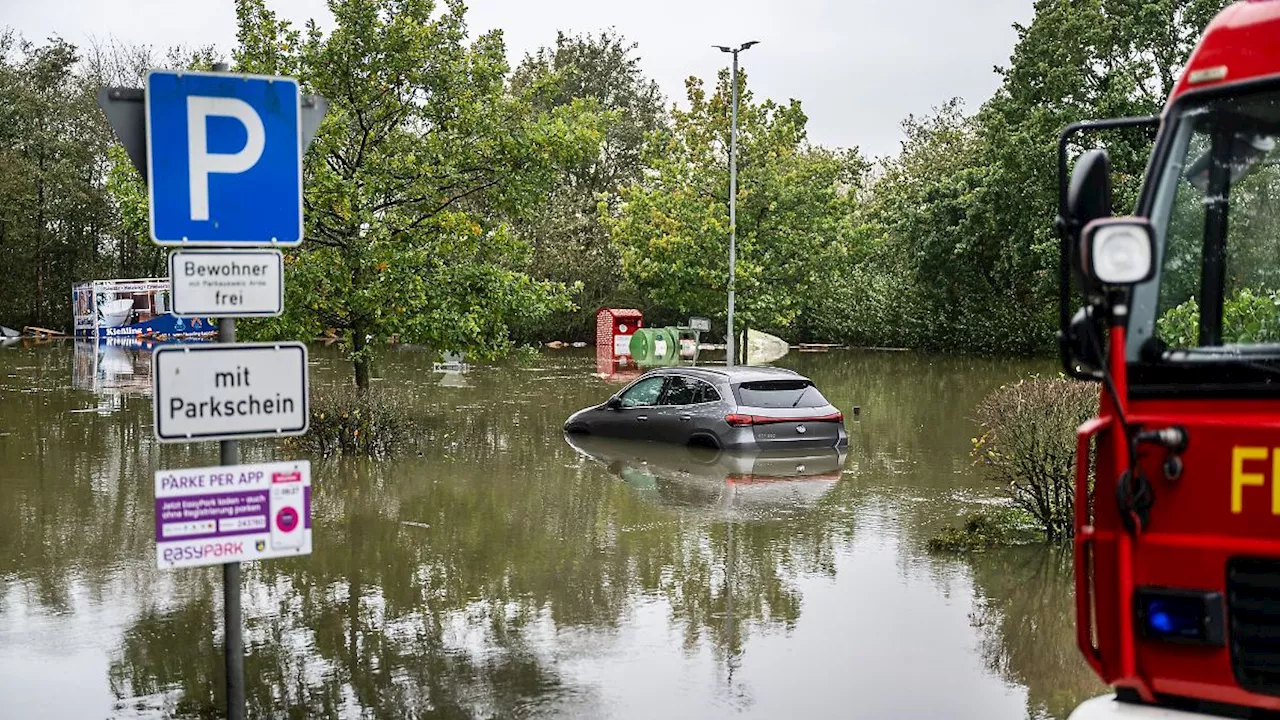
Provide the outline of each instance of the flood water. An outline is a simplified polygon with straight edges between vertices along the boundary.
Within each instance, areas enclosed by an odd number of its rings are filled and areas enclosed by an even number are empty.
[[[429,422],[431,438],[408,456],[382,461],[313,458],[314,555],[244,566],[246,679],[251,717],[447,718],[1064,718],[1078,701],[1103,692],[1074,648],[1069,555],[1034,545],[961,558],[930,556],[924,544],[935,529],[994,499],[998,490],[970,465],[971,409],[995,385],[1034,372],[1053,372],[1052,363],[848,351],[791,355],[776,363],[806,373],[845,414],[851,440],[847,456],[783,463],[711,456],[676,447],[588,440],[571,447],[559,430],[569,412],[607,397],[621,378],[599,378],[589,351],[549,351],[532,360],[437,374],[427,353],[399,350],[379,362],[376,382],[408,394]],[[154,566],[153,471],[216,464],[216,443],[159,446],[152,438],[148,355],[134,351],[56,344],[0,348],[0,718],[215,717],[221,713],[221,570],[158,571]],[[313,396],[350,377],[335,350],[312,347]],[[297,458],[298,452],[272,440],[243,443],[246,461]]]

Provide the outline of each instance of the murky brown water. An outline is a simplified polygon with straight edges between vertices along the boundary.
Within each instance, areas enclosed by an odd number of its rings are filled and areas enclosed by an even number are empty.
[[[465,375],[434,373],[427,354],[397,350],[379,365],[380,381],[410,391],[441,429],[422,454],[384,462],[315,459],[315,552],[311,557],[245,566],[246,672],[251,715],[260,717],[901,718],[1064,717],[1077,701],[1102,691],[1073,648],[1068,556],[1035,546],[961,559],[930,557],[923,546],[933,529],[992,497],[993,488],[969,467],[970,410],[996,384],[1051,364],[851,352],[789,356],[779,363],[810,375],[848,418],[860,406],[845,464],[821,457],[791,465],[701,456],[680,448],[586,441],[576,450],[559,433],[564,416],[610,392],[586,351],[550,352],[531,364],[475,368]],[[0,718],[216,717],[220,701],[220,574],[217,568],[163,572],[154,569],[152,471],[216,463],[216,444],[161,447],[152,440],[147,356],[66,345],[0,348]],[[313,347],[313,393],[347,378],[348,370],[328,348]],[[270,442],[245,443],[246,459],[288,459],[291,452]]]

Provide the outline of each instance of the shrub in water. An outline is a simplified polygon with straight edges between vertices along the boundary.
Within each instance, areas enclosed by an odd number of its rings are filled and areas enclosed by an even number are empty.
[[[973,456],[991,476],[1003,485],[1014,505],[1030,514],[1049,541],[1057,541],[1072,536],[1073,496],[1076,428],[1097,412],[1097,386],[1063,378],[1049,379],[1033,378],[1002,386],[988,395],[977,408],[976,418],[984,433],[973,441]]]
[[[416,424],[411,415],[408,402],[396,396],[376,391],[360,392],[350,386],[313,393],[309,434],[293,439],[303,450],[325,455],[337,453],[351,455],[384,456],[395,452],[407,444],[413,436]]]
[[[967,515],[962,526],[945,528],[926,543],[930,552],[975,552],[997,546],[1018,544],[1028,541],[1030,517],[1023,510],[1015,508],[1002,508],[994,510],[977,512]]]

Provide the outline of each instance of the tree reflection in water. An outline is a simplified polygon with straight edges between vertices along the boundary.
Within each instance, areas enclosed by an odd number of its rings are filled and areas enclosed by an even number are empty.
[[[1013,682],[1028,687],[1027,710],[1029,717],[1066,718],[1081,700],[1105,692],[1105,688],[1088,667],[1075,644],[1075,617],[1071,552],[1069,548],[1046,548],[1040,544],[1021,547],[1001,548],[974,557],[971,562],[975,584],[980,590],[982,599],[976,606],[972,621],[980,630],[980,651],[990,667]]]

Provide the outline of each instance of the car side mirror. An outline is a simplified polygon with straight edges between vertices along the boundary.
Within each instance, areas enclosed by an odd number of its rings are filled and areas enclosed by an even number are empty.
[[[1124,288],[1149,280],[1154,273],[1155,241],[1151,224],[1146,219],[1131,217],[1094,219],[1085,226],[1078,244],[1078,252],[1081,263],[1080,268],[1093,286],[1108,288]]]
[[[615,396],[610,398],[605,404],[605,408],[612,410],[619,410],[622,406],[621,399],[617,396]]]

